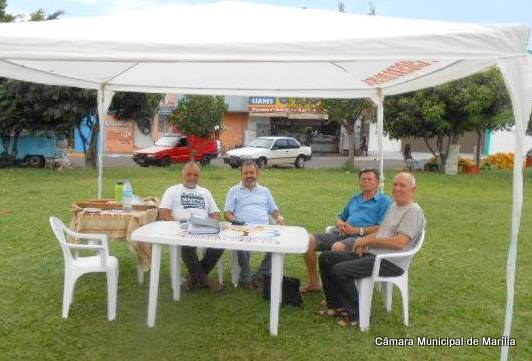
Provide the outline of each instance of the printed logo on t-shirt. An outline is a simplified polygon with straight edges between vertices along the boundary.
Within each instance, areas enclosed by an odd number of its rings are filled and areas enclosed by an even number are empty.
[[[184,209],[192,208],[201,209],[206,209],[205,202],[205,201],[202,195],[200,195],[192,193],[182,193],[181,196],[181,204]]]

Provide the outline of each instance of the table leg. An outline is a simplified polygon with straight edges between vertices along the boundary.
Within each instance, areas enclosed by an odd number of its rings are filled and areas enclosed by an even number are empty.
[[[279,311],[281,301],[282,285],[283,263],[283,253],[272,253],[272,266],[271,283],[270,306],[270,334],[274,336],[278,335]]]
[[[155,323],[157,303],[158,294],[159,278],[160,267],[161,251],[161,244],[154,243],[152,247],[152,255],[150,277],[149,301],[148,304],[148,318],[147,323],[148,327],[153,327]]]
[[[238,255],[237,250],[232,250],[231,253],[231,280],[233,287],[237,288],[238,284],[238,280],[240,275],[240,268],[238,260]]]
[[[173,286],[173,297],[174,301],[178,301],[180,300],[181,288],[181,253],[182,249],[180,245],[176,245],[178,246],[171,246],[171,248],[175,247],[174,254],[175,252],[175,258],[173,261],[175,264],[175,278],[172,282]]]
[[[282,285],[284,274],[284,254],[281,253],[280,255],[281,259],[281,263],[279,279],[280,284],[279,299],[279,304],[282,304],[283,292]]]
[[[172,290],[175,290],[176,282],[176,277],[177,257],[177,246],[175,245],[171,245],[169,246],[169,250],[170,258],[169,256],[170,266],[170,272],[171,286]]]

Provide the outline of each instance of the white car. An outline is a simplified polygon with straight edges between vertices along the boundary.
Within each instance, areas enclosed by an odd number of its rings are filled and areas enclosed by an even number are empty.
[[[311,148],[307,146],[301,146],[299,142],[293,138],[289,137],[259,137],[254,140],[244,147],[227,151],[224,157],[224,163],[228,164],[233,168],[239,168],[245,160],[254,160],[261,169],[266,166],[287,165],[293,165],[297,168],[303,168],[306,161],[310,160],[312,156]]]

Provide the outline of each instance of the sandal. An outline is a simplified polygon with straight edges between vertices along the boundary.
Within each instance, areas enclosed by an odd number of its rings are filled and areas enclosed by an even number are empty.
[[[358,326],[358,322],[350,319],[349,317],[341,317],[337,322],[338,325],[344,328],[350,328]]]
[[[308,286],[307,286],[300,288],[300,293],[303,294],[311,293],[316,292],[321,292],[322,290],[322,288],[312,288]]]
[[[339,308],[337,309],[327,309],[318,311],[318,315],[324,317],[334,318],[335,317],[346,317],[347,315],[346,310],[343,308]]]

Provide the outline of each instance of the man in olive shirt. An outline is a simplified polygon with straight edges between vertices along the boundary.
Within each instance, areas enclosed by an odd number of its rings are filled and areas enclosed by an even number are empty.
[[[321,313],[326,316],[343,316],[338,322],[341,326],[355,326],[358,321],[358,294],[353,280],[371,276],[376,255],[384,253],[403,252],[414,248],[419,240],[425,225],[424,215],[420,206],[415,202],[414,197],[416,186],[415,179],[410,173],[402,172],[394,177],[393,190],[393,195],[395,202],[389,209],[378,231],[365,237],[358,238],[355,243],[351,252],[323,252],[319,258],[320,271],[328,309]],[[399,276],[405,271],[391,261],[382,260],[379,274],[386,277]]]

